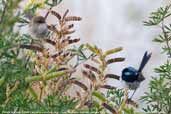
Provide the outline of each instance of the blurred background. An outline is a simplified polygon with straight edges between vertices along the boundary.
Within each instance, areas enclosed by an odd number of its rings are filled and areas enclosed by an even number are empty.
[[[63,2],[58,6],[53,9],[61,14],[63,14],[68,8],[70,11],[69,15],[81,16],[82,20],[79,24],[75,24],[77,32],[72,36],[77,38],[80,37],[81,39],[81,43],[88,43],[96,45],[104,50],[106,50],[117,47],[123,47],[124,49],[123,51],[114,55],[118,57],[124,57],[127,59],[123,62],[110,65],[110,67],[107,72],[110,73],[114,73],[121,76],[121,72],[124,67],[131,66],[138,68],[143,55],[145,51],[152,52],[152,57],[151,59],[145,68],[143,72],[146,79],[141,85],[135,94],[134,98],[132,99],[137,100],[145,93],[143,92],[148,91],[148,84],[150,80],[151,76],[156,76],[153,71],[156,67],[160,66],[164,62],[166,62],[166,57],[161,55],[161,47],[159,44],[152,42],[153,38],[157,36],[160,32],[159,28],[153,27],[147,27],[143,25],[143,21],[147,20],[150,13],[158,8],[163,5],[166,5],[170,0],[118,0],[120,1],[112,0],[63,0]],[[111,81],[110,84],[115,85],[119,87],[123,87],[122,83],[117,81]],[[48,23],[52,23],[56,21],[52,16],[48,16]],[[143,106],[140,102],[140,107]]]

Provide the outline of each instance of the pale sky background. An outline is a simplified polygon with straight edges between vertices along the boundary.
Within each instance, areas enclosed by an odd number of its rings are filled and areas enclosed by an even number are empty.
[[[166,57],[160,54],[161,46],[151,40],[160,32],[159,28],[153,27],[149,27],[143,26],[143,21],[147,20],[150,12],[154,11],[161,6],[168,3],[169,0],[64,0],[61,4],[54,9],[62,15],[68,8],[70,11],[69,15],[82,16],[82,21],[75,24],[76,26],[76,32],[72,37],[81,38],[81,43],[86,43],[95,44],[104,50],[122,46],[124,49],[123,51],[114,55],[114,57],[125,57],[126,59],[124,62],[111,65],[108,70],[109,73],[114,73],[120,75],[123,68],[129,66],[133,66],[138,67],[143,55],[146,50],[153,53],[151,59],[145,68],[143,72],[146,79],[141,85],[141,86],[137,91],[133,99],[138,100],[142,96],[144,92],[148,90],[148,83],[152,75],[155,75],[153,71],[154,68],[159,66],[165,62],[166,62]],[[112,85],[116,85],[121,87],[121,82],[114,82],[110,81],[109,83]],[[47,22],[52,23],[55,22],[50,15]],[[140,106],[144,104],[140,104]]]

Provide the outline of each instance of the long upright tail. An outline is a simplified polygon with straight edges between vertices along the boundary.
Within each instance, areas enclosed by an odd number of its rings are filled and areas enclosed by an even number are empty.
[[[141,72],[151,57],[152,53],[150,53],[148,54],[147,50],[144,54],[144,55],[141,62],[140,66],[138,70],[138,72]]]

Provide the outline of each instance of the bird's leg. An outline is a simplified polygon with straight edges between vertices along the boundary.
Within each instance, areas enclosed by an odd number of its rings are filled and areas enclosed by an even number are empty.
[[[128,98],[128,103],[130,99],[131,101],[132,99],[132,98],[134,95],[137,89],[138,88],[136,88],[130,98]]]

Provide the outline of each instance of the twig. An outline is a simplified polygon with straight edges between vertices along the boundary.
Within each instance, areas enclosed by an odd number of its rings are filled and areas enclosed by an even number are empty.
[[[171,48],[169,44],[169,41],[167,33],[164,28],[164,20],[163,18],[162,27],[161,28],[164,35],[164,37],[166,41],[166,45],[168,49],[170,58],[171,56]]]
[[[28,56],[28,58],[26,58],[26,61],[24,67],[27,68],[27,66],[30,60],[31,56]]]
[[[46,14],[44,18],[46,19],[44,20],[46,20],[49,14],[51,9],[52,9],[52,6],[51,6]]]

